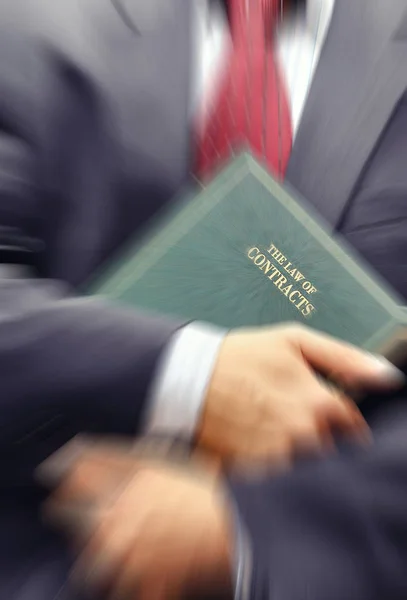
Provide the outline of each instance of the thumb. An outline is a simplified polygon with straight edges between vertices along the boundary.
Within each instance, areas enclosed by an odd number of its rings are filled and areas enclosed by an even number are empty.
[[[301,330],[297,339],[301,353],[308,364],[320,373],[348,389],[366,387],[377,389],[388,389],[401,387],[405,379],[403,373],[383,357],[365,352],[347,343],[336,340],[327,335],[309,330]]]
[[[169,581],[162,577],[156,577],[153,583],[145,582],[139,586],[138,595],[139,600],[175,600],[183,597],[181,593],[181,586],[172,584]]]

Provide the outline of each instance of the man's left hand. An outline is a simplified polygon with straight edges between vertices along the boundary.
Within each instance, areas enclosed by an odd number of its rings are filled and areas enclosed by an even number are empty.
[[[112,597],[131,599],[136,596],[141,600],[170,600],[183,597],[196,591],[221,592],[231,590],[232,530],[229,513],[216,472],[194,466],[193,470],[183,465],[158,460],[136,459],[133,453],[128,453],[108,444],[97,443],[91,446],[70,461],[66,461],[62,482],[47,504],[45,514],[50,520],[68,530],[73,539],[87,535],[76,571],[80,576],[80,583],[110,593]]]

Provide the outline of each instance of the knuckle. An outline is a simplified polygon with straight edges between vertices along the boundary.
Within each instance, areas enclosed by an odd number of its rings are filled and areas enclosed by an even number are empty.
[[[337,396],[330,390],[323,387],[319,385],[317,388],[316,386],[312,392],[310,392],[311,403],[315,410],[320,410],[331,409],[335,406],[339,404],[339,400]]]
[[[256,463],[280,462],[280,461],[288,456],[290,452],[291,444],[290,436],[280,431],[280,435],[273,436],[273,440],[269,437],[265,438],[260,441],[257,440],[249,449],[248,447],[244,457],[245,461],[250,463],[252,461]]]
[[[286,321],[282,323],[269,326],[264,331],[270,339],[275,339],[277,335],[277,337],[282,338],[286,340],[295,341],[299,339],[307,329],[304,325],[298,322],[294,321]]]
[[[327,408],[323,415],[328,421],[333,421],[344,424],[345,423],[353,423],[357,419],[358,411],[352,405],[347,403],[342,400],[340,396],[337,396],[335,401],[330,404]]]
[[[282,327],[285,332],[286,333],[290,336],[295,338],[296,339],[303,336],[306,331],[307,331],[307,327],[304,325],[300,323],[294,321],[286,323],[283,327]]]
[[[317,436],[317,432],[314,420],[312,418],[294,423],[291,427],[290,432],[290,436],[291,440],[306,439],[312,438]]]
[[[315,423],[311,423],[301,426],[293,430],[290,437],[292,448],[296,450],[304,450],[309,449],[316,448],[320,447],[322,442],[322,438],[321,434]]]

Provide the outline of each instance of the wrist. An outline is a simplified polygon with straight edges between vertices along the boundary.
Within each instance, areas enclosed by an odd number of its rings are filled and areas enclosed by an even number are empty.
[[[219,350],[226,332],[222,329],[205,323],[193,322],[176,332],[168,344],[163,354],[150,390],[147,412],[145,416],[145,433],[149,435],[163,435],[190,441],[193,437],[200,417],[204,399],[207,394],[207,387],[217,360]]]
[[[208,487],[208,517],[200,544],[202,550],[198,550],[196,563],[192,573],[190,585],[191,597],[210,597],[233,598],[233,570],[235,547],[233,514],[227,496],[219,482],[219,477],[211,475]]]

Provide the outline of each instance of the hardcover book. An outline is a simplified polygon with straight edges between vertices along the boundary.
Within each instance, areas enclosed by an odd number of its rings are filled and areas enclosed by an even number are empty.
[[[370,350],[380,351],[396,363],[404,353],[404,340],[407,311],[402,308],[403,301],[367,264],[339,239],[334,239],[328,229],[302,198],[293,190],[276,182],[248,153],[238,157],[206,187],[191,198],[181,199],[157,222],[145,236],[134,241],[104,270],[93,281],[87,291],[140,308],[210,322],[227,328],[276,324],[286,321],[297,321]]]

